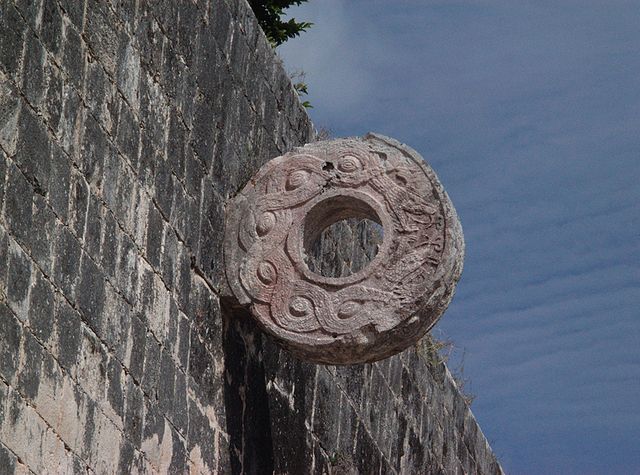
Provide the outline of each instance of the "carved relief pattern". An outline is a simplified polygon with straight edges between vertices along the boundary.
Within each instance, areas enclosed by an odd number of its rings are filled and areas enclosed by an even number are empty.
[[[268,162],[229,205],[225,243],[225,263],[228,282],[239,303],[250,306],[252,313],[264,329],[281,340],[283,344],[304,358],[331,363],[346,363],[379,359],[411,344],[433,325],[444,308],[430,301],[435,294],[443,294],[445,308],[461,270],[462,254],[461,234],[455,213],[434,174],[411,149],[383,136],[370,135],[362,139],[345,139],[311,144]],[[384,237],[381,248],[371,263],[359,272],[346,277],[327,277],[311,272],[305,263],[305,245],[336,220],[354,216],[370,218],[383,226]],[[456,233],[453,249],[446,248],[452,230]],[[447,269],[439,272],[444,256]],[[436,309],[436,313],[425,310],[425,306]],[[452,289],[443,293],[441,289],[448,286]]]

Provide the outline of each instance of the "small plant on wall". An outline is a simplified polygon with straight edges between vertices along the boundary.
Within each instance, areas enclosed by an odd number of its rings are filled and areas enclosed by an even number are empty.
[[[302,96],[308,94],[308,86],[305,80],[306,73],[303,71],[296,71],[289,74],[290,77],[293,83],[293,87],[302,100]],[[313,107],[308,100],[303,100],[302,105],[306,108],[313,108]]]
[[[300,5],[308,0],[248,0],[265,34],[273,47],[277,47],[291,38],[298,36],[302,32],[307,30],[313,24],[308,22],[299,22],[292,18],[286,21],[282,19],[284,10],[294,5]]]
[[[286,21],[282,19],[284,10],[294,5],[300,5],[308,0],[248,0],[257,18],[259,23],[271,45],[275,48],[290,39],[296,37],[313,25],[309,22],[299,22],[292,18]],[[304,81],[304,72],[299,72],[291,75],[295,90],[301,98],[302,105],[306,108],[313,108],[308,100],[303,100],[301,97],[308,94],[307,85]]]

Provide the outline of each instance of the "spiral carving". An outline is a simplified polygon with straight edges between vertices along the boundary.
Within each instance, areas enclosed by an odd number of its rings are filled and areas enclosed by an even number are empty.
[[[343,364],[373,361],[389,356],[411,345],[431,328],[448,306],[461,273],[464,249],[461,227],[454,209],[433,171],[416,152],[394,140],[380,135],[369,134],[361,139],[341,139],[310,144],[268,162],[228,205],[225,235],[225,270],[230,289],[240,304],[246,305],[262,328],[303,359],[330,364]],[[305,248],[330,224],[349,217],[366,217],[381,224],[384,231],[383,243],[377,255],[367,267],[347,277],[327,277],[311,272],[305,262]]]

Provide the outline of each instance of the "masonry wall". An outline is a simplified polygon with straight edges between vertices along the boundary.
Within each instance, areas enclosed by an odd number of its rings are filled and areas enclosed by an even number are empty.
[[[314,138],[314,129],[245,0],[224,0],[167,2],[86,0],[0,0],[0,473],[127,472],[258,473],[456,471],[495,473],[501,469],[443,365],[429,363],[414,350],[377,364],[338,368],[300,363],[260,333],[243,311],[221,297],[224,204],[266,161]]]

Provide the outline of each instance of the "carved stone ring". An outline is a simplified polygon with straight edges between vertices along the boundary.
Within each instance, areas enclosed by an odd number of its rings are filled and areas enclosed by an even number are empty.
[[[228,202],[225,236],[225,272],[230,289],[240,304],[248,307],[260,326],[302,359],[329,364],[343,364],[369,362],[393,355],[413,344],[433,326],[449,304],[462,270],[464,243],[461,227],[454,208],[433,171],[415,151],[391,138],[369,133],[361,139],[353,138],[312,143],[272,160],[263,166],[238,195]],[[327,277],[311,271],[306,262],[307,251],[322,232],[334,223],[347,218],[366,218],[383,226],[383,242],[376,256],[365,268],[345,277]]]

